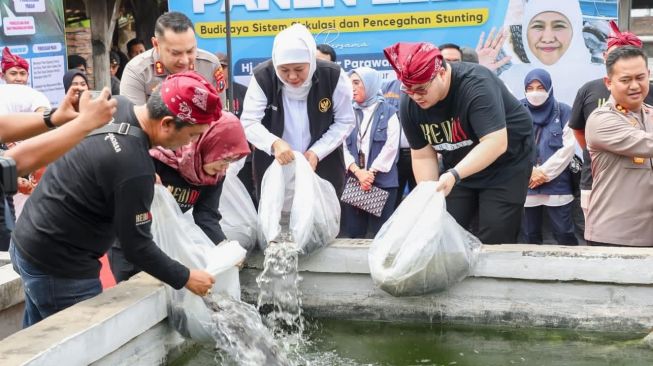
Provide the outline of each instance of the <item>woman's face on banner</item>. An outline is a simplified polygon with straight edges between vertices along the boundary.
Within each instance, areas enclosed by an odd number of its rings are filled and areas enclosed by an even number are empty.
[[[571,43],[573,32],[572,27],[568,19],[564,15],[557,12],[547,11],[538,14],[532,18],[528,25],[527,34],[528,45],[533,54],[545,65],[551,65],[556,63],[568,49]]]

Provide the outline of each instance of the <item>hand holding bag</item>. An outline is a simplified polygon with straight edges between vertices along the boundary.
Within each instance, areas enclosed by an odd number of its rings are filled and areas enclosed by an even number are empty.
[[[355,178],[351,176],[348,176],[341,198],[341,201],[371,214],[377,217],[380,217],[386,202],[389,196],[389,192],[374,186],[369,190],[363,190],[359,181]]]

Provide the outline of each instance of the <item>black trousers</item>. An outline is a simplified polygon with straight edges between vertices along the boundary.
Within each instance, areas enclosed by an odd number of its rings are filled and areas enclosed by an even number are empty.
[[[399,154],[397,163],[398,175],[398,182],[399,184],[397,192],[397,196],[395,202],[395,208],[398,207],[402,200],[405,190],[407,184],[408,186],[408,192],[412,191],[416,185],[416,181],[413,173],[412,166],[411,152],[410,148],[401,148]]]
[[[478,230],[476,234],[483,244],[507,244],[516,243],[520,230],[530,171],[530,167],[528,172],[525,170],[516,174],[512,174],[510,179],[504,183],[493,186],[475,189],[464,187],[457,184],[446,198],[447,210],[462,227],[469,230],[473,217],[478,213]]]
[[[578,241],[574,232],[574,225],[572,217],[573,207],[573,202],[562,206],[552,207],[547,206],[525,207],[522,229],[526,244],[543,244],[543,216],[545,212],[548,216],[554,238],[559,245],[578,245]]]

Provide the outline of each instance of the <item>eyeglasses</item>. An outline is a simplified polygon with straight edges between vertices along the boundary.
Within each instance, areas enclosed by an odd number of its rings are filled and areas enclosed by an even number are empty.
[[[435,74],[434,77],[429,80],[430,81],[425,84],[417,88],[409,88],[402,83],[400,87],[401,91],[408,95],[414,95],[414,94],[422,96],[427,94],[430,87],[432,83],[435,78]]]

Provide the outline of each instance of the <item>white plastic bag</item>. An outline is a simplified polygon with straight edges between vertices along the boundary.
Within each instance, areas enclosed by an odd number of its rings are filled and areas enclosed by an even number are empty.
[[[304,254],[309,254],[333,241],[339,232],[340,220],[340,204],[334,188],[329,182],[317,176],[304,156],[298,152],[294,152],[295,158],[292,163],[282,166],[275,160],[266,171],[263,178],[258,214],[260,227],[261,237],[260,243],[263,250],[267,247],[268,242],[278,240],[282,230],[282,212],[289,212],[289,230],[293,240]]]
[[[219,204],[219,211],[222,216],[220,221],[220,225],[227,239],[236,241],[250,253],[255,247],[258,239],[258,222],[256,209],[247,190],[237,175],[242,166],[239,161],[230,165],[226,173]]]
[[[213,294],[224,293],[235,299],[240,300],[240,288],[237,264],[244,259],[246,252],[236,241],[226,241],[217,246],[204,233],[194,222],[183,215],[176,201],[167,189],[160,185],[156,185],[151,211],[153,216],[152,221],[152,233],[155,243],[169,256],[190,268],[202,268],[215,276],[216,282],[212,290]],[[205,342],[215,342],[215,324],[211,319],[211,312],[200,297],[183,288],[178,291],[166,285],[169,310],[169,319],[172,325],[182,334],[195,340]]]
[[[410,296],[442,291],[450,287],[467,276],[476,262],[481,244],[479,240],[460,226],[446,210],[446,204],[443,194],[435,190],[436,182],[424,182],[419,184],[401,204],[378,232],[369,251],[369,263],[371,275],[377,286],[394,296]]]

